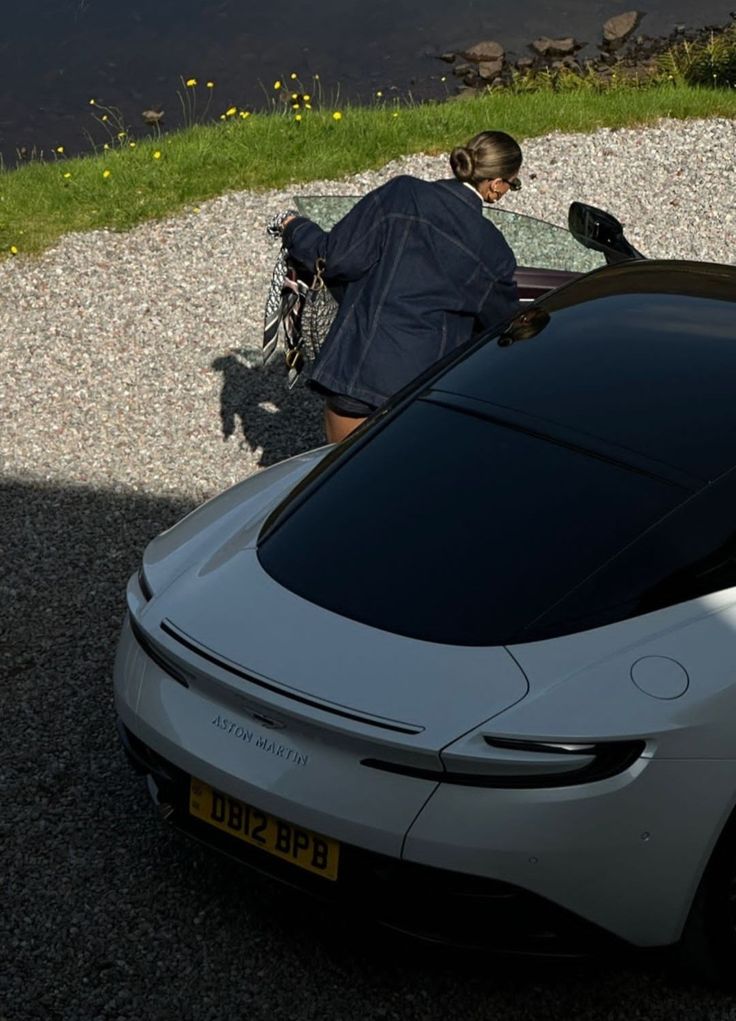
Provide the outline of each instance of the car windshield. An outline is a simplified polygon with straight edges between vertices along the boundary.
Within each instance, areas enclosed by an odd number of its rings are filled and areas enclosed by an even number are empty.
[[[428,641],[461,645],[493,645],[534,639],[536,622],[560,600],[684,498],[683,490],[662,480],[528,433],[436,403],[431,396],[414,402],[347,457],[343,456],[306,490],[280,509],[258,548],[262,567],[284,587],[329,610],[379,629]]]
[[[511,247],[520,267],[555,270],[584,273],[606,264],[604,254],[586,249],[567,230],[538,219],[510,211],[484,207],[484,214],[501,232]],[[300,196],[295,199],[295,205],[301,214],[311,219],[324,229],[329,230],[359,201],[359,196]]]

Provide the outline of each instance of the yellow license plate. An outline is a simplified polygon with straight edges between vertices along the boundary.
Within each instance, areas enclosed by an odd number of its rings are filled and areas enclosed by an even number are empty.
[[[310,872],[331,880],[337,880],[340,846],[338,842],[271,816],[214,789],[195,778],[191,778],[189,808],[191,815],[251,845]]]

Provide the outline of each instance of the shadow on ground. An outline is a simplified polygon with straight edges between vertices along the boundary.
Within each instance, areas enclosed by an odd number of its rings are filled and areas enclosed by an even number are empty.
[[[320,445],[325,441],[322,426],[322,401],[300,382],[293,390],[288,390],[281,352],[266,366],[254,366],[244,351],[234,350],[213,360],[211,367],[222,374],[222,386],[220,396],[220,414],[224,441],[234,437],[253,452],[260,450],[259,466],[268,466],[304,450]]]

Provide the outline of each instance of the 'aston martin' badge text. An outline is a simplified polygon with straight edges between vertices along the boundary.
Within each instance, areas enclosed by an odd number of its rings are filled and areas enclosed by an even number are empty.
[[[275,756],[300,766],[306,766],[309,761],[309,755],[300,752],[264,735],[258,735],[243,725],[224,717],[217,715],[212,721],[212,725],[224,731],[231,736]]]

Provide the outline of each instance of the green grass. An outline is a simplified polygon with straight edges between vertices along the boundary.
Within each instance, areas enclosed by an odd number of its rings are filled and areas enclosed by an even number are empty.
[[[139,142],[131,149],[127,138],[108,151],[76,159],[59,158],[47,163],[37,162],[0,172],[0,252],[8,254],[14,247],[20,255],[40,252],[66,233],[102,228],[125,230],[141,222],[195,207],[207,199],[231,190],[279,188],[315,179],[330,178],[380,166],[392,158],[415,152],[444,152],[482,129],[503,129],[521,140],[554,131],[587,132],[602,126],[621,127],[646,123],[661,118],[736,117],[736,89],[700,88],[676,82],[643,88],[621,86],[601,92],[591,89],[564,91],[550,89],[520,94],[501,90],[470,99],[451,102],[408,105],[341,106],[342,120],[333,120],[334,108],[306,111],[297,123],[291,111],[232,118]]]

